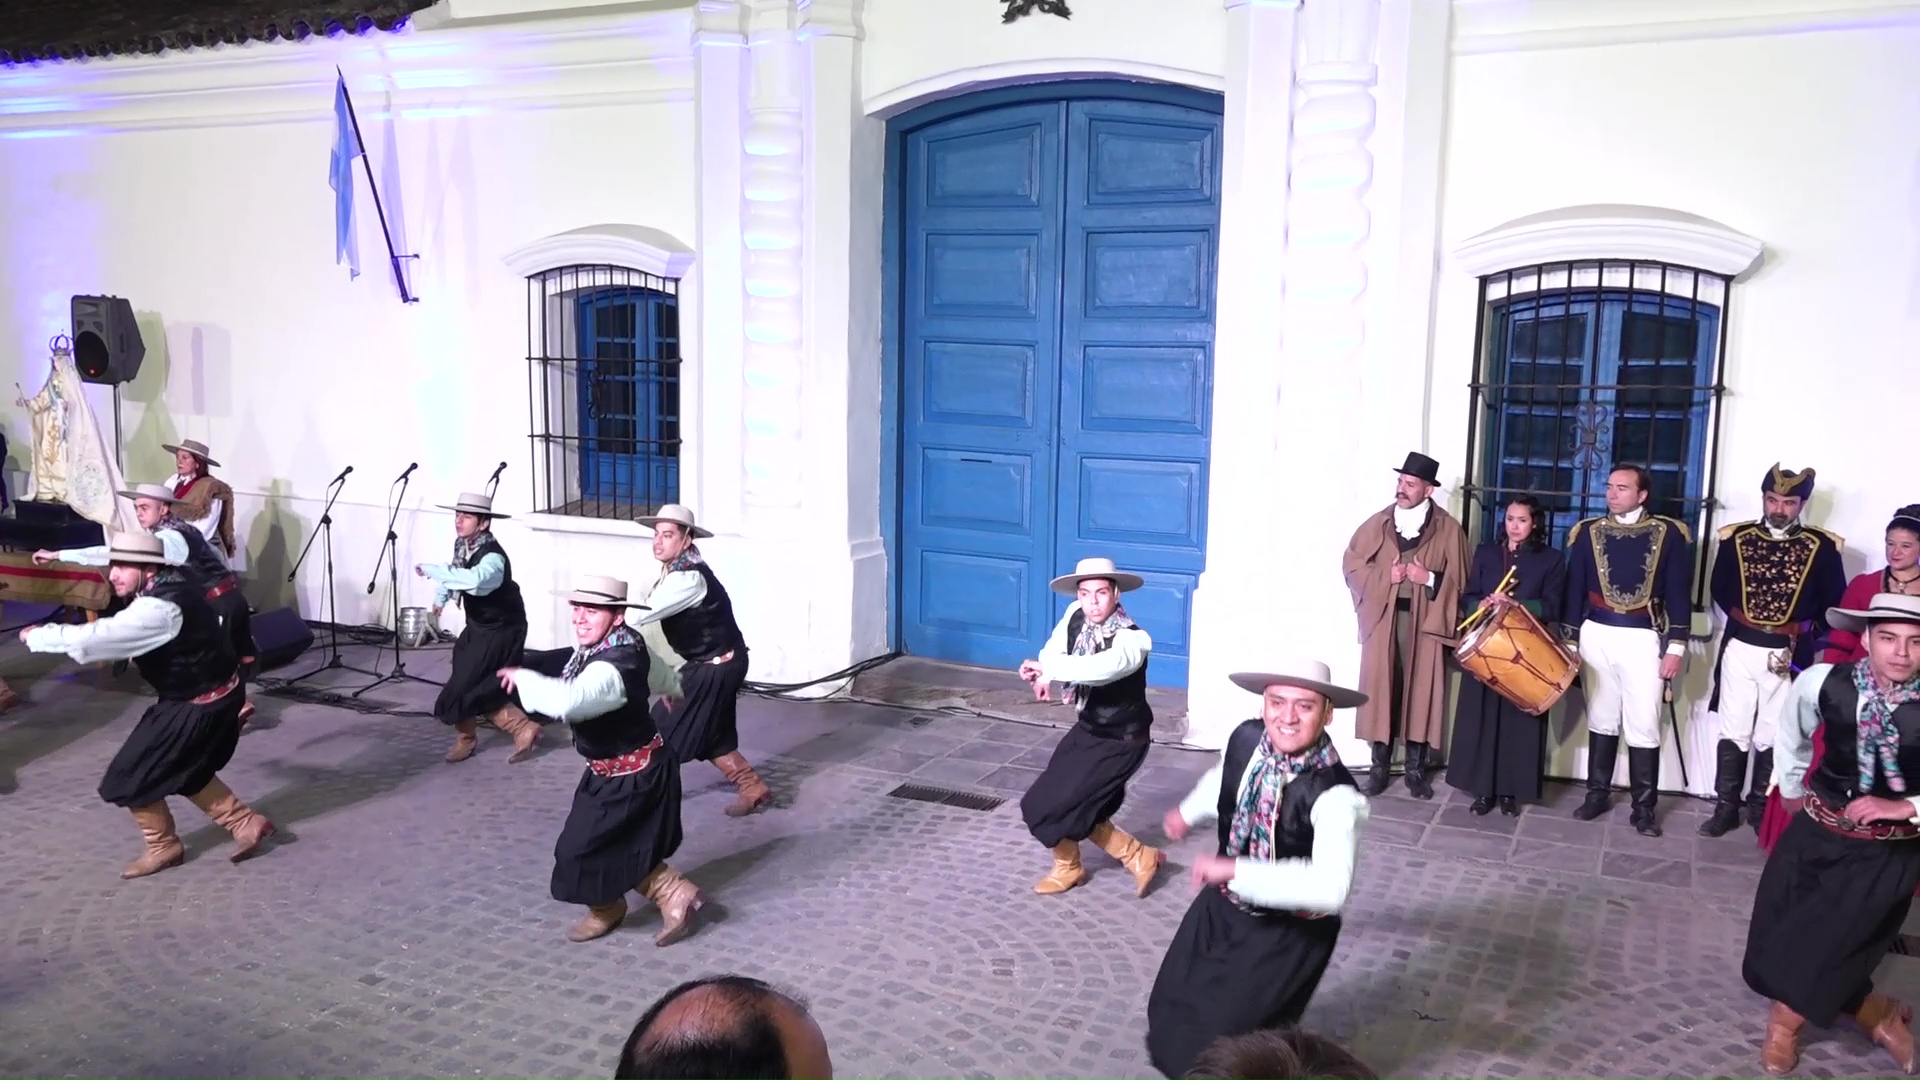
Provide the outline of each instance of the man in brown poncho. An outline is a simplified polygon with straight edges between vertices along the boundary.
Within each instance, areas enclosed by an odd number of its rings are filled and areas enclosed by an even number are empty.
[[[1357,710],[1356,734],[1372,744],[1371,770],[1360,786],[1364,795],[1377,795],[1387,787],[1395,737],[1406,740],[1405,777],[1410,794],[1425,800],[1433,796],[1429,768],[1438,765],[1447,698],[1445,652],[1454,642],[1460,592],[1468,566],[1465,534],[1459,522],[1430,499],[1438,484],[1438,462],[1422,453],[1410,453],[1400,469],[1394,504],[1367,518],[1352,536],[1343,558],[1343,572],[1354,601],[1362,653],[1360,689],[1370,699]]]

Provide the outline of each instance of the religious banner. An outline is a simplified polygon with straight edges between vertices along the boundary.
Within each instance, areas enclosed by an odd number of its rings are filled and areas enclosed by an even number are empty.
[[[36,395],[15,402],[30,413],[32,430],[29,479],[23,500],[64,503],[82,516],[110,530],[140,531],[130,503],[115,494],[125,487],[121,471],[86,397],[83,383],[64,337],[56,337],[51,347],[51,369],[46,383]]]

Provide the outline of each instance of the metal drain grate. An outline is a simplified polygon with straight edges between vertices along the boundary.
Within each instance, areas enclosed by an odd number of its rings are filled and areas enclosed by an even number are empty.
[[[938,718],[932,715],[920,714],[909,717],[906,723],[907,726],[916,728],[923,727],[933,722]]]
[[[908,783],[902,785],[887,793],[887,797],[945,805],[976,811],[991,811],[1005,802],[1005,798],[945,788]]]

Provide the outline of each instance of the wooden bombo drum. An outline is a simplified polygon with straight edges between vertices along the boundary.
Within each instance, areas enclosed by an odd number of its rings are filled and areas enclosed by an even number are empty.
[[[1464,670],[1523,711],[1536,716],[1544,715],[1566,694],[1577,676],[1580,665],[1578,657],[1519,603],[1500,605],[1457,645],[1455,659]]]

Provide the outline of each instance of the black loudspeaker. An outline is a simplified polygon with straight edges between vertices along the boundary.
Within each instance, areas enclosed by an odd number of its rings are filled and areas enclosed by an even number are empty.
[[[136,378],[143,361],[145,349],[130,303],[123,298],[96,296],[74,296],[71,301],[73,356],[83,382],[114,385],[130,382]]]
[[[257,648],[256,672],[270,670],[290,663],[312,647],[315,640],[314,631],[293,608],[280,608],[253,614],[251,621],[251,629]]]

